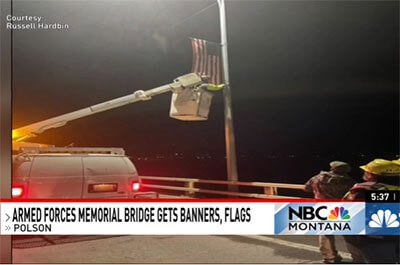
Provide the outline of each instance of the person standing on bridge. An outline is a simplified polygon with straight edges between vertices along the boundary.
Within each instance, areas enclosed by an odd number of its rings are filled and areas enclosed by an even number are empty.
[[[349,175],[351,168],[348,163],[340,161],[332,161],[330,164],[330,171],[322,171],[317,175],[311,178],[305,185],[304,191],[309,192],[313,192],[316,199],[342,199],[348,190],[356,183]],[[335,239],[334,235],[319,235],[319,239],[320,251],[325,263],[340,263],[342,259],[337,250],[335,244]]]
[[[363,179],[367,182],[355,184],[343,198],[349,200],[365,199],[367,190],[376,191],[400,190],[400,161],[398,160],[390,161],[382,159],[376,159],[365,165],[360,167],[364,172]],[[384,264],[393,263],[399,263],[400,259],[399,255],[400,247],[400,236],[380,236],[376,235],[372,236],[368,236],[345,236],[346,243],[360,249],[367,263],[380,263]]]

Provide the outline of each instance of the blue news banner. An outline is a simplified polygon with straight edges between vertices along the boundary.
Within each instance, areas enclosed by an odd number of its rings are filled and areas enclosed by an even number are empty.
[[[344,235],[400,235],[400,214],[399,191],[382,191],[376,192],[368,191],[366,194],[366,201],[358,203],[344,202],[340,202],[336,203],[332,202],[300,203],[279,203],[275,204],[275,225],[274,230],[275,234],[301,234],[310,235],[321,234]]]

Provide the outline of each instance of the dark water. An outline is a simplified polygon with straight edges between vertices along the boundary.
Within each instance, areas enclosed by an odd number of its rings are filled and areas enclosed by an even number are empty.
[[[362,175],[362,171],[358,167],[364,165],[376,157],[360,157],[362,156],[349,159],[341,159],[337,157],[326,157],[322,158],[318,157],[282,157],[259,159],[261,158],[242,158],[238,159],[239,180],[244,181],[256,181],[301,184],[321,170],[329,170],[329,162],[335,160],[347,161],[352,167],[352,176],[360,179]],[[222,180],[226,180],[226,159],[202,159],[188,158],[166,159],[153,159],[149,158],[145,160],[132,157],[132,161],[135,163],[140,175],[147,176],[164,176],[194,178]],[[395,154],[391,157],[383,156],[379,158],[396,159]]]
[[[250,181],[269,182],[299,184],[303,184],[311,177],[317,174],[322,170],[329,170],[329,161],[339,160],[348,162],[352,167],[351,175],[357,182],[361,181],[363,172],[358,166],[363,165],[376,158],[396,159],[396,154],[370,156],[362,155],[332,156],[318,157],[320,156],[304,156],[300,157],[292,156],[281,157],[277,156],[263,157],[238,157],[238,172],[240,181]],[[205,179],[220,180],[227,180],[226,169],[226,162],[224,158],[220,159],[212,158],[198,159],[194,158],[171,158],[147,159],[131,157],[141,176],[162,176]],[[298,192],[289,191],[285,192],[281,195],[304,196]],[[241,191],[252,191],[245,188],[241,188]],[[207,188],[219,188],[209,186]],[[259,189],[258,192],[263,192]]]

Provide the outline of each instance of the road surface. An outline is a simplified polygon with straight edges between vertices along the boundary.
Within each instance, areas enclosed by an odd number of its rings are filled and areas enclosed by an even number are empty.
[[[22,237],[14,239],[13,258],[13,263],[322,263],[318,248],[318,238],[314,236],[211,236],[164,236],[60,236],[38,237]],[[342,237],[338,236],[337,241],[338,247],[346,261],[350,261]],[[36,243],[32,244],[35,239]]]

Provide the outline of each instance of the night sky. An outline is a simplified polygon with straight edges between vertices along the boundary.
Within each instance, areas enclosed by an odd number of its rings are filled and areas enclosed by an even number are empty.
[[[399,2],[371,1],[227,1],[228,38],[234,122],[238,155],[260,157],[273,154],[302,156],[300,155],[362,154],[392,159],[399,149]],[[192,15],[215,1],[14,1],[14,15],[43,15],[46,22],[69,23],[69,31],[14,31],[13,48],[14,114],[12,123],[15,128],[134,92],[140,89],[144,90],[171,82],[176,77],[191,71],[192,53],[189,37],[203,38],[212,41],[219,41],[218,7],[215,5],[201,13],[188,19]],[[169,118],[170,94],[155,97],[152,101],[142,102],[72,122],[64,127],[51,130],[31,140],[63,146],[73,143],[77,146],[105,146],[124,147],[131,156],[177,153],[208,153],[221,158],[225,152],[222,91],[214,96],[209,120],[205,122],[183,122]]]

